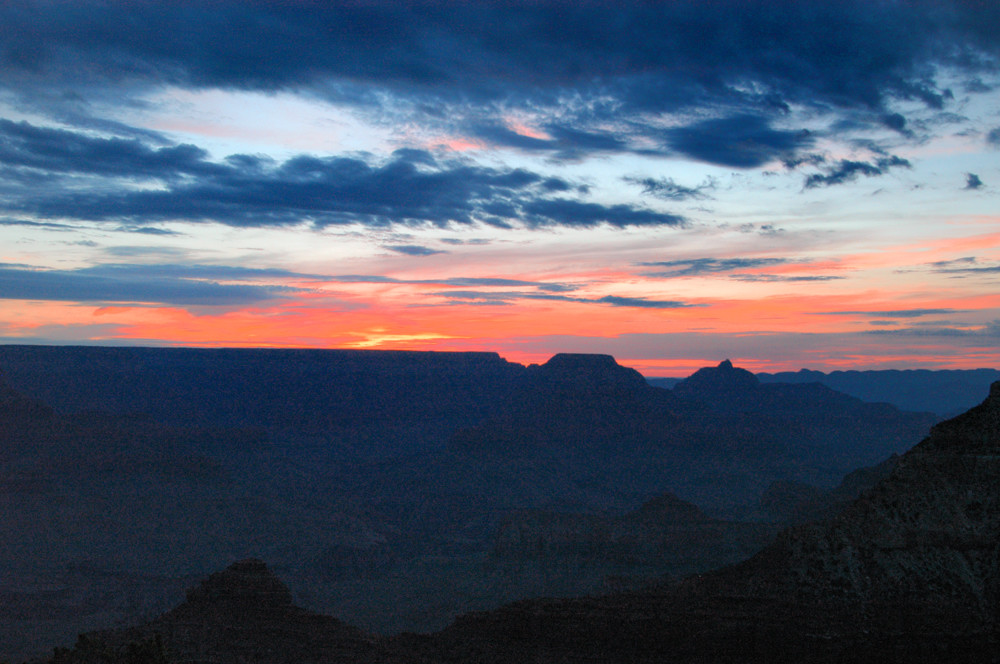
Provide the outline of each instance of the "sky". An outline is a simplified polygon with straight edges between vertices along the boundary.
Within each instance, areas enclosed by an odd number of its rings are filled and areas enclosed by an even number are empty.
[[[557,352],[608,353],[647,375],[681,376],[726,358],[753,371],[1000,367],[1000,4],[993,1],[705,0],[682,2],[489,2],[11,1],[0,4],[0,343],[289,347],[495,351],[513,362],[542,362]]]

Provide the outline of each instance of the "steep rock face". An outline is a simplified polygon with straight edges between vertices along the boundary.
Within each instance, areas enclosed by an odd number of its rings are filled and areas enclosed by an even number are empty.
[[[968,629],[993,630],[998,620],[997,587],[1000,544],[1000,383],[995,383],[986,402],[966,413],[932,428],[931,435],[902,457],[890,475],[831,521],[786,531],[775,545],[760,555],[763,561],[786,560],[785,575],[779,584],[803,597],[824,598],[892,607],[907,615],[925,612],[961,616]],[[751,560],[749,570],[760,563]]]
[[[784,531],[776,542],[745,563],[654,591],[585,599],[521,602],[494,612],[467,615],[426,645],[424,661],[477,662],[527,661],[542,662],[799,662],[995,662],[1000,660],[1000,466],[1000,382],[981,406],[933,428],[930,436],[901,458],[889,475],[832,520]]]
[[[189,591],[186,602],[155,620],[139,627],[83,635],[73,650],[57,652],[53,664],[76,664],[92,661],[101,654],[112,661],[127,661],[130,650],[134,651],[137,644],[161,643],[167,660],[177,662],[213,662],[219,664],[258,662],[271,664],[356,662],[371,655],[375,647],[374,638],[331,617],[316,614],[294,606],[289,590],[260,560],[248,559],[233,564],[225,570],[211,575],[199,586]]]
[[[785,481],[774,482],[762,495],[760,501],[761,507],[772,517],[787,525],[795,525],[833,517],[887,476],[896,466],[900,457],[893,454],[890,458],[877,465],[858,469],[846,475],[839,485],[831,490],[825,491],[809,484]]]

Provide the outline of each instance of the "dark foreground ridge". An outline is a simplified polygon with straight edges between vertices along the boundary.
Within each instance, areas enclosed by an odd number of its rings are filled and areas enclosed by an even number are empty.
[[[155,620],[139,627],[82,635],[73,650],[56,650],[52,664],[72,664],[97,662],[139,664],[158,661],[187,662],[295,664],[318,662],[353,662],[371,654],[375,638],[335,619],[294,606],[288,589],[260,560],[248,559],[233,564],[223,571],[213,574],[188,593],[186,602]]]
[[[446,630],[427,636],[403,635],[379,642],[336,621],[295,608],[259,561],[246,561],[212,577],[179,608],[139,629],[93,635],[74,651],[59,653],[58,662],[86,662],[87,650],[101,643],[121,649],[126,639],[160,639],[169,661],[509,663],[514,662],[993,662],[1000,661],[997,649],[1000,621],[1000,384],[996,383],[982,405],[933,428],[929,436],[902,457],[886,478],[831,520],[785,530],[772,545],[742,564],[651,590],[580,599],[523,601],[492,611],[464,615]]]

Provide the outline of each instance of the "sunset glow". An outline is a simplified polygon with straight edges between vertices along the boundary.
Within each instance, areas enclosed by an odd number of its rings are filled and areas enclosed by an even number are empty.
[[[516,362],[538,362],[563,351],[608,353],[648,375],[682,375],[727,357],[749,370],[1000,367],[1000,81],[996,33],[981,32],[973,4],[822,3],[792,3],[776,16],[767,3],[644,4],[476,3],[330,5],[220,2],[179,15],[175,3],[66,3],[68,20],[45,4],[22,2],[0,10],[0,21],[38,40],[34,51],[10,43],[0,58],[0,339],[5,343],[186,345],[495,351]],[[764,25],[775,42],[717,41],[719,34],[752,34]],[[199,27],[171,42],[162,27],[197,18]],[[675,27],[685,11],[695,11],[703,36]],[[215,28],[235,21],[246,31],[211,37]]]

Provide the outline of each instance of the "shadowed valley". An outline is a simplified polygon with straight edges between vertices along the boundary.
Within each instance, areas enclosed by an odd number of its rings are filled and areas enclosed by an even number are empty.
[[[377,638],[370,634],[441,630],[462,614],[530,597],[578,597],[616,591],[618,600],[578,600],[601,604],[653,596],[645,589],[745,559],[766,546],[784,525],[832,514],[885,476],[899,473],[900,455],[922,438],[937,418],[847,396],[820,385],[766,384],[728,362],[700,371],[670,390],[655,387],[608,356],[558,355],[542,366],[522,367],[490,354],[2,347],[0,365],[5,381],[2,404],[4,530],[11,534],[0,554],[10,574],[0,587],[5,607],[0,617],[1,657],[18,659],[74,644],[77,632],[140,624],[178,604],[186,587],[235,560],[262,559],[288,586],[288,617],[331,630],[329,652],[392,659],[409,637]],[[501,621],[516,608],[463,618],[416,650],[431,660],[478,620]],[[343,647],[340,623],[304,617],[310,610],[358,626]],[[146,630],[118,643],[149,641],[158,630]],[[272,574],[248,562],[239,574]],[[354,661],[325,653],[314,661]],[[548,600],[538,607],[578,607]]]

